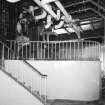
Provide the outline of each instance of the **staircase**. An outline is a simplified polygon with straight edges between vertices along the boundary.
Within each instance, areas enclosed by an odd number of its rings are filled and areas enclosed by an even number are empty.
[[[45,75],[41,73],[35,68],[26,61],[24,60],[19,61],[15,60],[12,62],[17,62],[17,67],[16,66],[12,64],[12,66],[9,65],[9,61],[10,62],[13,60],[5,60],[6,56],[7,56],[11,57],[9,58],[14,57],[15,54],[14,53],[8,46],[0,41],[0,49],[1,47],[0,56],[1,54],[0,59],[1,59],[0,62],[0,70],[2,70],[2,72],[3,72],[17,83],[25,89],[38,100],[43,104],[45,105],[46,103],[46,81],[47,75]],[[6,53],[7,52],[9,53]]]

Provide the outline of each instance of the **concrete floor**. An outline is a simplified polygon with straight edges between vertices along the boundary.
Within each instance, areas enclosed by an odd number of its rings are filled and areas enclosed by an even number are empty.
[[[63,100],[54,100],[52,101],[50,100],[46,103],[49,103],[46,105],[105,105],[105,99],[100,99],[102,100],[91,102],[87,102],[77,101]]]

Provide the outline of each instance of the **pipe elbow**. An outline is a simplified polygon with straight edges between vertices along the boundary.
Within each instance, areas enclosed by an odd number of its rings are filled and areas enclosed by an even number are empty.
[[[55,0],[43,0],[41,1],[42,5],[46,4],[57,1]]]
[[[64,21],[60,21],[60,23],[56,25],[55,24],[55,29],[59,29],[60,28],[64,25]]]
[[[47,24],[45,25],[45,29],[48,29],[51,25],[52,23],[51,19],[51,15],[48,15],[47,18]]]
[[[43,10],[42,14],[38,16],[33,17],[35,18],[33,19],[38,20],[45,18],[47,14],[46,11]]]
[[[61,18],[61,22],[60,20],[59,24],[55,25],[55,27],[53,28],[57,29],[63,27],[64,23],[64,18],[66,17],[62,16]]]
[[[61,14],[60,10],[57,10],[57,20],[59,20],[61,15]]]

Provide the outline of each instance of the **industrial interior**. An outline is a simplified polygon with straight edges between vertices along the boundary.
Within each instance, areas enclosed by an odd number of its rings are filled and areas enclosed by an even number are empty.
[[[105,105],[105,0],[0,0],[0,50],[0,76],[1,80],[0,81],[1,85],[0,92],[0,105],[88,105]]]

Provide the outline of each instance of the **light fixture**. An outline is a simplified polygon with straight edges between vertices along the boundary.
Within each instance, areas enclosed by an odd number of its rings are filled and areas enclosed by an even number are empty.
[[[21,0],[6,0],[6,1],[11,3],[15,3]]]

